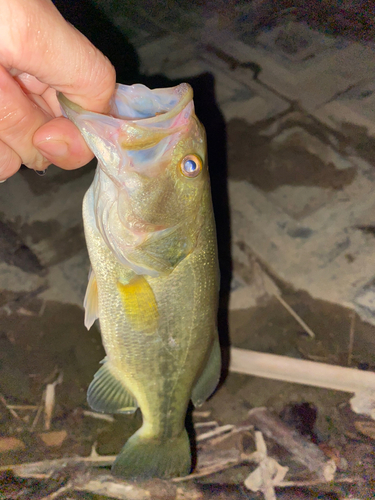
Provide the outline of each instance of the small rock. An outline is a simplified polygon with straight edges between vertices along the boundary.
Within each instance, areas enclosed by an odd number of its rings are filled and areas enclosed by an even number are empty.
[[[20,440],[18,438],[12,437],[0,437],[0,453],[5,452],[20,450],[25,448],[25,444]]]
[[[64,430],[61,431],[55,431],[40,433],[38,435],[45,445],[51,447],[57,447],[61,446],[63,442],[66,438],[68,433]]]

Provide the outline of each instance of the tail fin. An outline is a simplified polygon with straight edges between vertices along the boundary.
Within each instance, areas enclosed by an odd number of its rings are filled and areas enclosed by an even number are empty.
[[[168,438],[164,440],[143,436],[142,427],[130,438],[122,449],[112,467],[112,471],[115,476],[125,479],[169,478],[187,475],[191,469],[191,459],[189,438],[185,429],[177,438]]]

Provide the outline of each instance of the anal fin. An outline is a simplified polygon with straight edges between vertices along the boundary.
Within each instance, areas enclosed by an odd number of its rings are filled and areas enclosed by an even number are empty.
[[[87,288],[83,303],[85,310],[84,326],[89,330],[99,316],[98,313],[98,296],[97,281],[94,273],[92,269],[89,274],[89,279]]]
[[[214,391],[219,381],[221,372],[221,353],[220,346],[217,334],[215,334],[215,338],[208,361],[203,371],[193,389],[191,399],[195,407],[202,405]]]
[[[136,399],[129,393],[116,371],[106,359],[103,360],[103,365],[96,373],[88,389],[87,400],[91,408],[96,411],[106,413],[134,413],[138,407]]]

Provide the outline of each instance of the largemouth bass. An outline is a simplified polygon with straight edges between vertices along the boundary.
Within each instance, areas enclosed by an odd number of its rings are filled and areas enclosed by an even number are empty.
[[[141,408],[143,422],[141,428],[125,443],[113,466],[113,474],[128,479],[157,477],[167,478],[189,474],[191,467],[190,443],[185,427],[186,412],[190,399],[197,407],[214,392],[220,376],[220,350],[216,326],[218,299],[218,268],[215,229],[206,156],[206,142],[204,129],[195,115],[192,88],[185,83],[173,88],[151,90],[142,85],[117,86],[109,116],[88,112],[59,95],[60,102],[65,113],[79,128],[87,143],[98,159],[98,165],[93,182],[84,197],[83,212],[85,235],[92,269],[85,298],[85,324],[89,329],[98,317],[106,356],[88,389],[88,403],[95,411],[109,413],[131,413]]]

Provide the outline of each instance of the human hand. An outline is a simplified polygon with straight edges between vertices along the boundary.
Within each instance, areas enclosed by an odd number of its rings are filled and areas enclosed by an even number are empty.
[[[65,169],[75,169],[87,163],[93,156],[78,130],[70,121],[63,117],[55,92],[60,91],[72,101],[91,111],[106,112],[115,87],[115,70],[106,57],[97,49],[78,31],[64,20],[50,0],[0,0],[0,181],[5,180],[18,171],[22,163],[35,170],[44,170],[51,163]]]

